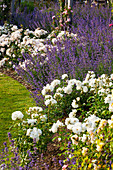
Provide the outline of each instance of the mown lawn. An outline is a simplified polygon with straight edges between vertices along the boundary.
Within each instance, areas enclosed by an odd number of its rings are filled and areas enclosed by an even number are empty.
[[[25,110],[32,106],[35,106],[35,102],[34,101],[30,96],[30,94],[28,90],[21,84],[17,81],[5,75],[0,74],[0,145],[2,148],[2,143],[5,141],[7,141],[7,132],[9,132],[9,127],[10,127],[12,123],[11,116],[12,112],[17,111],[21,111],[24,115]],[[11,130],[10,131],[11,133]]]

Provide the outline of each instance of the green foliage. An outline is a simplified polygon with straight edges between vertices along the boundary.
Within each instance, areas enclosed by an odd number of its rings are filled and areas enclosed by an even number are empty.
[[[21,3],[20,10],[22,13],[25,9],[26,7],[26,12],[28,13],[33,12],[33,11],[35,7],[35,6],[34,2],[29,1],[31,2],[29,2],[26,0],[22,2]]]
[[[2,0],[4,1],[0,1],[0,21],[3,21],[1,20],[6,21],[9,17],[10,13],[11,1],[12,0]]]

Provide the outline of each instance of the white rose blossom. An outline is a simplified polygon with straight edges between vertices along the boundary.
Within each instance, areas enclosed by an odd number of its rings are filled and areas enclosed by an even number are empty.
[[[109,102],[109,111],[112,112],[113,112],[113,100]]]
[[[66,86],[68,87],[64,87],[63,91],[64,89],[64,93],[69,94],[73,93],[72,92],[72,86],[70,85]]]
[[[55,93],[54,98],[56,99],[58,97],[62,98],[63,96],[63,94],[59,93]]]
[[[12,113],[12,120],[21,119],[25,116],[21,113],[23,112],[17,111],[16,111]]]
[[[75,98],[72,103],[72,107],[74,108],[78,108],[79,106],[76,102]]]
[[[54,89],[55,87],[56,86],[60,84],[60,80],[57,79],[53,81],[52,80],[51,85]]]
[[[72,112],[69,113],[69,118],[74,118],[76,116],[77,110],[75,109],[73,109]]]
[[[87,86],[82,86],[83,91],[84,93],[88,92],[88,90]]]
[[[37,123],[37,119],[27,119],[28,124],[31,124],[33,127],[34,123]]]
[[[33,129],[29,129],[27,130],[27,134],[26,135],[31,137],[33,140],[35,138],[37,143],[38,140],[39,142],[39,138],[42,133],[41,129],[37,129],[35,126]]]
[[[68,78],[68,75],[67,74],[63,74],[62,77],[62,79]]]

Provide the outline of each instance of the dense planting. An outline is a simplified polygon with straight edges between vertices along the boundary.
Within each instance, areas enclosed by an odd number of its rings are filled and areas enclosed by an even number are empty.
[[[12,69],[28,83],[32,88],[32,96],[37,103],[37,106],[31,107],[25,111],[14,110],[10,116],[13,122],[10,128],[13,132],[13,136],[9,131],[8,133],[9,143],[4,142],[2,152],[0,156],[0,169],[44,169],[49,170],[53,169],[60,170],[70,169],[84,170],[113,169],[113,97],[113,40],[112,17],[111,9],[101,7],[100,9],[93,7],[86,6],[82,8],[74,6],[73,9],[68,9],[63,12],[63,16],[66,17],[68,12],[73,13],[73,23],[70,30],[68,19],[63,26],[59,19],[59,6],[54,11],[55,5],[49,9],[47,6],[44,8],[40,6],[39,11],[36,7],[33,12],[26,9],[26,11],[20,10],[16,11],[12,25],[6,23],[2,26],[0,26],[0,48],[1,52],[0,67],[2,69]],[[56,149],[54,153],[50,152],[49,145]]]
[[[113,143],[113,114],[112,116],[113,108],[113,100],[112,83],[113,75],[108,76],[104,74],[100,77],[96,78],[94,72],[89,71],[84,81],[82,82],[76,79],[69,79],[67,74],[62,75],[62,80],[54,80],[49,84],[43,87],[42,93],[44,96],[44,102],[47,107],[44,111],[41,107],[30,107],[24,116],[23,112],[17,111],[12,113],[12,120],[14,120],[14,126],[17,130],[16,133],[17,135],[12,144],[18,148],[18,153],[20,156],[20,164],[21,166],[27,163],[28,168],[29,166],[29,151],[35,156],[34,145],[35,140],[35,144],[36,150],[40,153],[46,149],[48,143],[51,139],[52,133],[57,133],[57,136],[53,140],[59,140],[58,145],[64,153],[65,157],[65,161],[62,160],[62,167],[66,163],[70,162],[69,167],[79,169],[83,168],[88,168],[88,169],[97,167],[101,168],[105,167],[111,169],[113,159],[112,155],[113,149],[112,145]],[[57,120],[58,118],[62,118],[63,121]],[[36,157],[31,157],[34,159]],[[80,160],[79,155],[81,158]]]
[[[112,28],[108,26],[111,20],[111,15],[108,9],[101,9],[101,11],[95,8],[89,9],[87,7],[84,9],[77,8],[78,12],[73,18],[73,22],[72,33],[70,34],[67,32],[61,32],[55,31],[57,37],[56,38],[52,32],[50,35],[50,40],[47,44],[47,48],[43,48],[43,51],[41,55],[38,53],[36,58],[37,59],[33,60],[32,55],[24,54],[24,58],[30,62],[24,64],[26,65],[26,70],[19,67],[16,68],[18,74],[25,78],[29,83],[33,85],[34,89],[37,89],[33,95],[38,104],[39,101],[37,97],[38,90],[42,90],[42,86],[48,83],[54,79],[59,78],[62,74],[67,73],[70,78],[77,78],[82,80],[87,72],[87,71],[91,70],[95,71],[95,75],[100,75],[104,73],[108,74],[112,73],[113,65],[113,43],[112,39],[113,37]],[[33,64],[33,69],[31,68]]]

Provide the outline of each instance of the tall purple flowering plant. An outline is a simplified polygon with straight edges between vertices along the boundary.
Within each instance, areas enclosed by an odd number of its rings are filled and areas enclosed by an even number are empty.
[[[46,52],[46,57],[47,61],[45,63],[45,57],[40,56],[38,53],[34,60],[29,54],[24,54],[24,58],[30,60],[29,64],[26,64],[26,71],[19,67],[15,68],[19,75],[20,75],[29,83],[33,86],[34,90],[32,94],[38,104],[40,96],[38,93],[42,90],[43,86],[52,81],[53,79],[58,78],[63,74],[66,73],[68,74],[70,78],[74,78],[83,79],[88,70],[93,70],[98,76],[104,73],[108,74],[112,73],[113,67],[113,34],[112,30],[108,26],[111,20],[111,11],[107,8],[97,9],[93,8],[89,9],[87,6],[83,8],[77,8],[75,12],[74,12],[72,32],[77,34],[77,38],[70,38],[66,37],[62,42],[60,40],[56,42],[56,46],[54,46]],[[49,42],[49,46],[51,46],[51,42]]]

